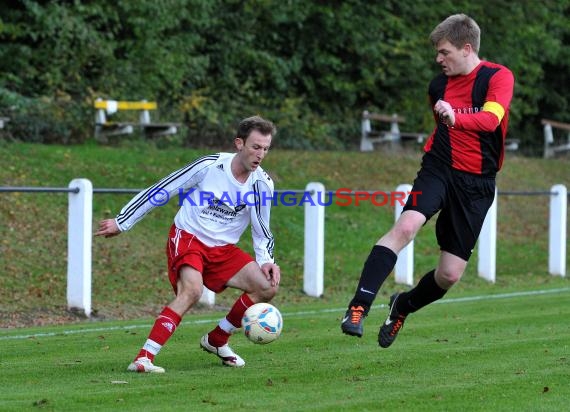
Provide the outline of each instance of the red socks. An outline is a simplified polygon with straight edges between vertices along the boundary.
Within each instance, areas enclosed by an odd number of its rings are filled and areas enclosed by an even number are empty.
[[[236,301],[226,317],[229,322],[236,328],[241,328],[241,321],[245,312],[248,308],[254,304],[254,303],[246,293],[243,293]]]
[[[145,345],[140,351],[136,358],[147,357],[153,362],[155,356],[161,348],[172,335],[181,321],[181,316],[168,307],[165,307],[156,319],[154,325],[151,330]]]
[[[165,307],[156,319],[146,342],[135,359],[142,357],[146,357],[153,361],[155,357],[164,345],[173,334],[181,321],[181,316],[168,307]],[[241,321],[246,310],[255,303],[244,292],[236,301],[225,318],[223,318],[215,329],[208,334],[208,342],[215,347],[220,347],[226,345],[233,331],[241,327]]]
[[[236,301],[225,318],[221,320],[218,326],[208,334],[208,342],[215,347],[219,347],[225,345],[228,341],[231,334],[234,330],[241,328],[241,321],[246,310],[254,304],[254,303],[246,293],[243,293]]]

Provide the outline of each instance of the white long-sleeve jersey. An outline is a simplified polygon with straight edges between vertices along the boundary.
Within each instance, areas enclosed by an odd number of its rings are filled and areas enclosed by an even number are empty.
[[[128,231],[149,212],[155,207],[162,205],[169,199],[176,198],[181,206],[173,221],[177,227],[195,235],[200,241],[211,247],[237,243],[250,223],[252,227],[253,246],[258,264],[273,263],[274,239],[269,227],[270,215],[274,186],[272,179],[259,167],[251,174],[245,183],[238,182],[232,174],[231,163],[235,153],[219,153],[201,157],[167,176],[155,184],[142,191],[126,204],[116,218],[117,225],[121,231]]]

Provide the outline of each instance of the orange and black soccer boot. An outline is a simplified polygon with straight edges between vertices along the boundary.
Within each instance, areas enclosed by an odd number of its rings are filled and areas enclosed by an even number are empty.
[[[346,312],[341,324],[341,329],[343,333],[353,336],[362,337],[363,333],[363,321],[367,314],[363,306],[351,306]]]
[[[399,313],[396,308],[396,302],[400,294],[396,293],[391,296],[389,304],[389,314],[386,320],[380,328],[378,338],[379,345],[384,348],[387,348],[393,343],[402,327],[403,327],[406,316]]]

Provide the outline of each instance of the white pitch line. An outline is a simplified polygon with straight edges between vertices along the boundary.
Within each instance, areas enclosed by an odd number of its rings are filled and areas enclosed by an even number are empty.
[[[443,304],[469,302],[485,300],[514,298],[519,297],[561,293],[570,291],[570,288],[560,288],[544,290],[538,290],[522,292],[517,292],[487,295],[481,295],[469,297],[457,298],[449,298],[434,302],[438,304]],[[119,326],[71,330],[67,330],[55,332],[7,336],[0,336],[0,340],[11,340],[58,336],[99,332],[106,332],[116,330],[127,330],[144,328],[148,329],[153,325],[149,324],[143,324],[139,325]],[[326,313],[339,312],[346,310],[346,308],[331,308],[327,309],[323,309],[307,311],[289,312],[283,313],[283,317],[290,317],[303,316]],[[213,319],[193,320],[182,322],[183,325],[213,323],[219,321],[219,318]],[[378,305],[373,305],[372,308],[383,308],[388,306],[385,303]]]

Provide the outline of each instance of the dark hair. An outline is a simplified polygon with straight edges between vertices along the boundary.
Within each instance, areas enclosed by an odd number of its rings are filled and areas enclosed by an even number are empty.
[[[430,35],[430,39],[433,45],[436,46],[443,40],[449,41],[452,45],[458,49],[462,48],[465,44],[469,43],[476,54],[478,54],[480,45],[480,29],[475,20],[464,14],[456,14],[450,16],[437,25]]]
[[[253,116],[244,119],[240,122],[237,128],[237,133],[236,137],[244,140],[245,141],[252,131],[256,130],[265,135],[271,135],[273,138],[277,132],[275,125],[270,121],[263,118],[259,116]]]

